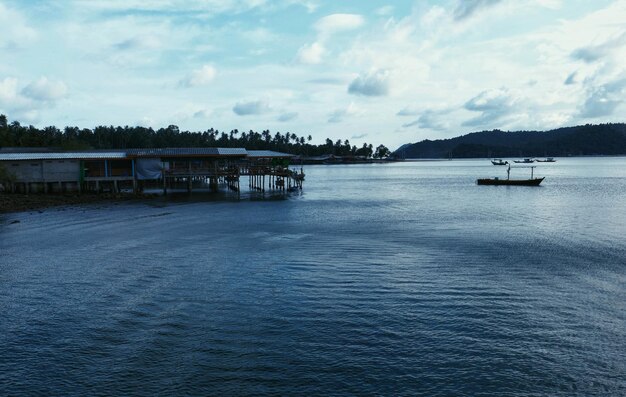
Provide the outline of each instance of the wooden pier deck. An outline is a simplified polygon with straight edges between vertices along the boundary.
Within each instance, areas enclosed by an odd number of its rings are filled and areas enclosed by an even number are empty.
[[[12,179],[0,182],[4,191],[19,193],[53,193],[70,191],[83,192],[118,192],[129,189],[138,194],[147,188],[161,188],[165,194],[174,189],[185,189],[190,193],[197,188],[204,187],[216,191],[223,187],[240,193],[242,180],[247,180],[249,189],[260,192],[302,189],[305,175],[303,169],[293,169],[289,167],[290,154],[268,151],[249,151],[239,148],[167,148],[163,149],[131,149],[114,151],[74,152],[0,153],[0,165],[12,173]]]

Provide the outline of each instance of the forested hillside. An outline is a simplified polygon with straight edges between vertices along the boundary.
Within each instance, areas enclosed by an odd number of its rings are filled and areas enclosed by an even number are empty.
[[[406,158],[449,158],[504,157],[528,157],[582,155],[615,155],[626,154],[626,124],[618,123],[616,124],[584,125],[580,126],[561,128],[549,131],[505,131],[497,130],[476,132],[454,138],[442,140],[425,140],[417,143],[404,145],[394,152],[395,157]]]

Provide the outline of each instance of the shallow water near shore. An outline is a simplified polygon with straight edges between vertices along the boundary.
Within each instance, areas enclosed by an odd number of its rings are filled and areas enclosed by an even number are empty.
[[[0,395],[368,395],[575,396],[626,395],[626,158],[567,158],[537,166],[536,175],[547,176],[541,187],[476,186],[476,177],[506,177],[506,168],[491,165],[487,159],[305,167],[304,191],[282,195],[243,193],[239,201],[232,194],[176,196],[167,200],[87,205],[0,216]],[[528,177],[528,169],[517,169],[511,177]]]

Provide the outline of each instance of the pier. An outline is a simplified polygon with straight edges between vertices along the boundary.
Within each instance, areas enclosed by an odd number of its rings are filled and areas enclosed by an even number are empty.
[[[161,189],[165,195],[170,191],[183,189],[190,193],[201,188],[217,191],[222,187],[240,193],[242,179],[247,182],[249,190],[262,192],[271,191],[285,192],[302,188],[305,176],[302,167],[290,169],[290,160],[293,156],[286,153],[238,148],[164,148],[160,149],[131,149],[112,151],[70,152],[0,152],[0,162],[9,178],[0,182],[5,192],[23,193],[108,192],[118,193],[129,190],[136,193],[149,189]]]

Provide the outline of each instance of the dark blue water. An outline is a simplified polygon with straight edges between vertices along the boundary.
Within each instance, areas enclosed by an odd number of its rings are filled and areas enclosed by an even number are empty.
[[[476,177],[505,176],[504,170],[485,161],[455,161],[370,165],[306,167],[307,178],[303,192],[283,199],[243,195],[240,202],[200,195],[188,200],[96,205],[0,216],[0,395],[306,395],[557,396],[626,395],[626,158],[584,158],[539,165],[538,173],[547,178],[540,188],[475,186]],[[519,170],[514,176],[525,177],[527,170]]]

